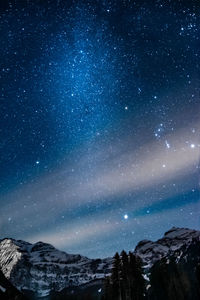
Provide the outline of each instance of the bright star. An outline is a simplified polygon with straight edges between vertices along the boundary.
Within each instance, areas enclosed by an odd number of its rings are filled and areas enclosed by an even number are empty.
[[[37,165],[41,162],[37,160],[35,163],[36,163]]]
[[[126,220],[128,219],[128,215],[126,213],[124,216],[125,221]]]
[[[170,145],[166,139],[165,143],[167,148],[169,149],[170,147]]]
[[[128,106],[125,106],[125,110],[128,110]]]
[[[190,146],[192,149],[195,148],[195,144],[191,144]]]

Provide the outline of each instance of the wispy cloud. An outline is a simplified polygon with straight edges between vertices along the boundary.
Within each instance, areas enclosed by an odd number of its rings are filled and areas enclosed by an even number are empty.
[[[66,229],[64,236],[60,230],[54,234],[54,230],[48,234],[45,229],[40,230],[42,240],[55,241],[55,244],[63,245],[68,241],[79,242],[89,238],[93,233],[98,234],[111,231],[113,228],[111,224],[105,224],[106,212],[103,219],[96,222],[98,215],[98,211],[91,216],[95,219],[95,223],[91,225],[85,226],[82,220],[74,223],[72,217],[70,219],[70,211],[72,216],[75,210],[88,205],[94,205],[103,199],[108,199],[115,202],[117,197],[123,197],[130,193],[137,193],[138,202],[132,199],[130,206],[131,210],[139,211],[155,202],[157,206],[158,198],[152,196],[151,199],[146,199],[145,192],[149,189],[154,188],[162,190],[164,184],[168,184],[183,178],[183,177],[197,174],[198,170],[199,151],[200,147],[198,137],[194,135],[191,139],[190,131],[186,129],[182,129],[172,135],[164,137],[170,142],[170,148],[166,147],[165,143],[152,143],[143,145],[142,150],[134,145],[129,138],[125,139],[121,149],[110,151],[110,149],[101,149],[101,151],[95,153],[95,160],[94,173],[92,164],[88,167],[88,159],[84,155],[75,163],[69,164],[69,162],[56,169],[52,173],[42,177],[32,184],[28,184],[15,190],[4,196],[6,201],[2,209],[2,216],[0,222],[1,229],[9,225],[8,219],[12,217],[13,224],[17,223],[19,227],[26,220],[31,223],[32,228],[39,227],[44,229],[51,219],[57,220],[63,211],[68,211],[69,219],[65,218]],[[177,194],[176,188],[167,189],[167,194],[158,203],[164,203]],[[195,181],[188,181],[181,189],[186,192],[194,187]],[[78,234],[80,226],[83,227],[81,235]],[[30,228],[24,230],[25,235],[30,232]],[[111,148],[115,149],[118,146],[114,143]],[[33,239],[41,239],[39,235]],[[8,205],[12,199],[12,206]]]

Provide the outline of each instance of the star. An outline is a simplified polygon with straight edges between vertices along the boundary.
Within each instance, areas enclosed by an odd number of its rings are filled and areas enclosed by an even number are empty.
[[[171,147],[167,140],[165,140],[165,144],[167,149],[171,149],[169,148]]]
[[[133,246],[142,238],[147,228],[149,235],[160,235],[169,224],[185,226],[189,223],[193,227],[198,226],[195,218],[188,213],[195,211],[198,183],[196,176],[200,168],[196,153],[200,148],[197,136],[199,125],[196,116],[199,104],[198,93],[199,51],[198,47],[199,31],[196,12],[197,5],[183,0],[175,7],[171,1],[143,1],[142,13],[136,9],[140,1],[86,1],[86,6],[80,1],[69,1],[70,5],[64,5],[62,0],[55,1],[33,1],[25,6],[18,1],[8,9],[6,3],[1,9],[0,28],[2,39],[0,77],[2,81],[0,92],[2,101],[0,135],[1,133],[0,154],[0,183],[0,206],[3,210],[0,216],[3,230],[0,235],[21,238],[38,236],[39,231],[46,240],[46,234],[54,238],[67,228],[72,233],[62,249],[72,247],[74,252],[94,257],[98,257],[97,248],[101,256],[112,256],[116,251],[116,243],[119,250],[127,246],[117,237],[131,233],[132,220],[135,233],[130,241]],[[185,165],[193,168],[195,172],[187,172],[187,186],[184,181]],[[106,232],[99,241],[99,246],[95,241],[104,227]],[[119,13],[123,16],[123,28],[116,18]],[[148,227],[144,216],[151,217],[152,225]],[[155,21],[147,26],[147,16]],[[54,19],[55,9],[53,2],[56,2],[56,15],[62,16]],[[186,219],[179,219],[179,214],[186,214]],[[80,239],[79,243],[74,243],[73,236]],[[28,17],[29,6],[34,13]],[[157,42],[152,43],[152,35]],[[93,248],[89,246],[93,238]],[[166,18],[161,18],[166,11]],[[166,210],[165,218],[161,217]],[[55,242],[49,238],[50,244]]]

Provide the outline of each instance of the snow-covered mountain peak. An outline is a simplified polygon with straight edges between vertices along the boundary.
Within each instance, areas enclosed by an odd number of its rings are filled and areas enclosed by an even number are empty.
[[[6,238],[0,241],[0,257],[2,257],[2,260],[1,269],[6,277],[9,278],[11,274],[11,272],[14,267],[21,258],[22,256],[21,251],[19,251],[20,247],[18,242],[17,244],[16,241],[14,239]]]
[[[31,252],[36,251],[42,250],[46,251],[50,251],[55,249],[56,248],[51,245],[47,243],[44,243],[40,241],[32,245],[31,250]]]
[[[154,242],[155,241],[144,240],[138,243],[138,244],[135,249],[135,253],[139,256],[140,256],[144,263],[150,266],[155,262],[159,260],[163,257],[179,249],[184,245],[185,246],[189,246],[193,239],[199,239],[200,237],[200,231],[190,229],[186,228],[182,228],[172,227],[171,229],[164,234],[163,238],[160,239]]]
[[[77,254],[68,254],[62,251],[60,251],[51,245],[43,242],[39,242],[32,244],[20,240],[8,239],[0,240],[0,268],[5,276],[11,281],[11,283],[20,290],[24,289],[32,291],[41,296],[48,295],[51,290],[59,291],[70,286],[77,286],[88,283],[95,279],[103,279],[105,275],[110,272],[111,260],[109,259],[91,259]]]
[[[12,284],[20,290],[28,290],[33,292],[39,296],[46,296],[52,291],[60,291],[67,288],[71,289],[89,284],[95,281],[101,282],[104,277],[110,273],[113,260],[109,258],[105,259],[90,259],[81,255],[69,254],[59,250],[47,243],[39,242],[33,244],[19,240],[6,238],[0,241],[0,268],[5,276],[10,280]],[[156,241],[144,240],[138,243],[135,249],[134,253],[141,257],[147,274],[150,267],[156,262],[166,256],[173,255],[178,262],[181,258],[182,251],[186,255],[193,242],[198,242],[200,239],[200,231],[193,230],[185,228],[178,228],[174,227],[165,233],[163,237]]]
[[[200,235],[200,232],[198,231],[186,228],[184,228],[172,227],[169,231],[165,232],[164,237],[166,237],[170,239],[174,239],[185,240],[189,240]]]

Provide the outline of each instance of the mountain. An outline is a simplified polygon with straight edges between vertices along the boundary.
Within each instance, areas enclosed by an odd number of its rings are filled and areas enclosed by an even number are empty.
[[[101,299],[103,283],[103,278],[111,273],[113,259],[109,258],[103,259],[90,259],[80,255],[68,254],[58,250],[51,245],[41,242],[31,244],[23,241],[7,238],[0,241],[0,269],[4,275],[14,287],[28,296],[28,299],[37,299],[41,297],[44,299],[88,299]],[[200,300],[200,231],[183,228],[178,228],[174,227],[166,232],[162,238],[156,241],[144,240],[138,243],[133,254],[135,257],[139,257],[142,265],[142,271],[145,282],[148,299],[153,300],[183,300]]]
[[[200,242],[199,237],[194,237],[190,242],[183,245],[178,249],[159,260],[152,266],[149,273],[150,277],[148,294],[150,300],[158,299],[167,300],[199,300],[200,298]]]
[[[60,291],[64,289],[84,285],[95,280],[97,286],[101,283],[104,276],[110,272],[111,259],[92,259],[79,255],[68,254],[58,250],[51,245],[41,242],[33,244],[19,240],[9,239],[7,238],[0,241],[0,263],[1,269],[6,278],[8,278],[15,287],[22,291],[32,291],[39,297],[48,295],[52,291]]]
[[[160,260],[164,257],[166,256],[174,253],[183,246],[188,247],[194,239],[199,240],[200,238],[200,231],[190,229],[186,228],[182,228],[172,227],[171,229],[164,234],[164,237],[154,242],[149,240],[143,240],[139,242],[135,249],[134,253],[139,256],[142,260],[144,264],[145,268],[149,268],[156,262]]]
[[[141,300],[145,299],[152,300],[200,300],[200,231],[197,231],[185,228],[176,228],[174,227],[165,233],[164,237],[154,242],[146,240],[139,242],[135,249],[134,253],[130,252],[128,254],[123,250],[119,257],[118,253],[114,256],[112,274],[104,281],[104,300]]]

